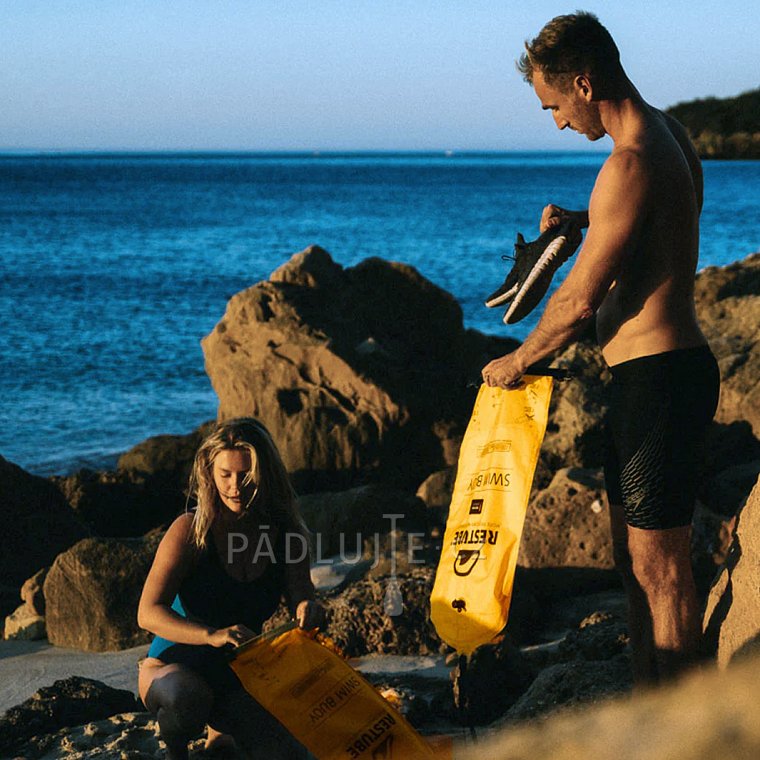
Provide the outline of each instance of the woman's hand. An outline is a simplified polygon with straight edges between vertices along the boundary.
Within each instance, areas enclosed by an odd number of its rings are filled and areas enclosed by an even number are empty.
[[[229,645],[234,646],[239,646],[244,643],[257,636],[252,630],[243,625],[235,625],[229,627],[213,630],[208,634],[207,644],[214,647],[219,648]]]
[[[299,627],[308,630],[323,627],[326,617],[324,608],[319,602],[312,600],[303,600],[296,606],[295,617]]]

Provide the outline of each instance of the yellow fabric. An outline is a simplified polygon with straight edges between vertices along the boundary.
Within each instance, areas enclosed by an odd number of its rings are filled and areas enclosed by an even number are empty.
[[[314,640],[303,630],[295,628],[273,637],[264,636],[242,649],[230,664],[246,690],[320,760],[331,760],[359,758],[395,760],[405,758],[433,758],[433,751],[404,718],[358,673],[339,656]],[[436,750],[436,757],[446,757],[447,753]]]
[[[552,378],[525,376],[521,387],[508,390],[481,386],[461,448],[455,485],[440,558],[431,598],[431,618],[440,637],[461,653],[469,655],[479,646],[493,639],[507,622],[520,541],[534,472],[546,427],[552,387]]]

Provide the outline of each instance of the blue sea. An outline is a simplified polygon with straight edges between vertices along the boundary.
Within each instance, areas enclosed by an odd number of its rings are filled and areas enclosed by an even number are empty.
[[[569,208],[585,207],[604,153],[512,153],[504,154],[282,155],[222,154],[0,155],[0,454],[36,474],[64,474],[82,467],[112,467],[119,453],[153,434],[187,432],[216,414],[216,398],[205,373],[200,341],[223,315],[229,297],[263,278],[296,252],[315,242],[346,267],[372,255],[408,263],[459,299],[467,325],[486,332],[523,338],[537,317],[507,329],[501,322],[501,311],[484,309],[482,299],[504,279],[508,265],[500,256],[511,252],[517,231],[535,238],[542,206],[551,201]],[[757,220],[760,162],[706,162],[700,266],[726,265],[760,248]]]

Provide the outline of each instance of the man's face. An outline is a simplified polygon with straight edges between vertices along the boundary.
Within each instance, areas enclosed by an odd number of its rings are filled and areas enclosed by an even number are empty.
[[[557,126],[561,130],[567,127],[585,136],[592,141],[598,140],[606,134],[595,103],[585,94],[576,79],[569,91],[565,92],[548,84],[540,70],[535,70],[533,76],[533,86],[544,110],[550,110]]]

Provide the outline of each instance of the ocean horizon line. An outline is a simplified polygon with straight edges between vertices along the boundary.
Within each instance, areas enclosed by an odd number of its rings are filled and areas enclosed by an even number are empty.
[[[419,158],[476,158],[530,156],[598,156],[611,152],[603,149],[547,149],[467,150],[445,149],[413,150],[379,150],[367,149],[345,150],[266,150],[167,149],[103,149],[87,150],[65,149],[0,149],[0,159],[39,158],[197,158],[205,159],[220,158],[299,158],[387,158],[392,157]]]

